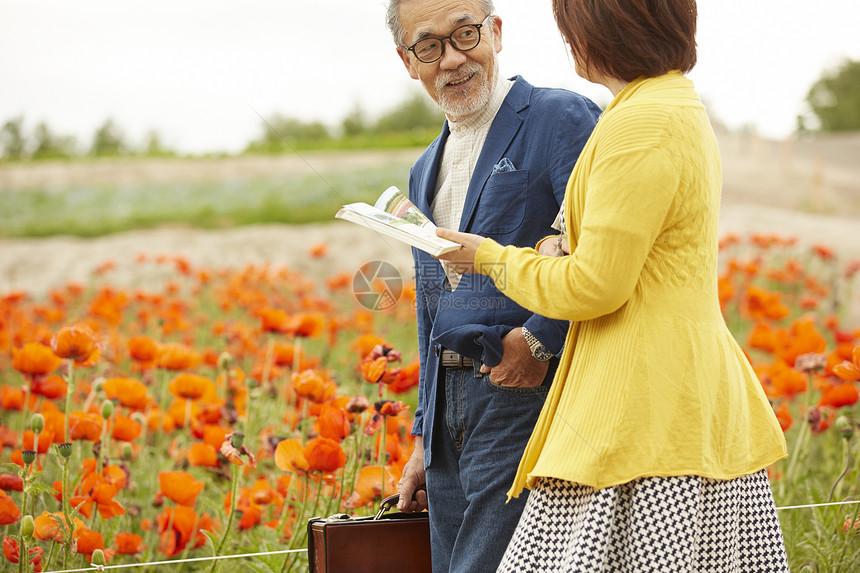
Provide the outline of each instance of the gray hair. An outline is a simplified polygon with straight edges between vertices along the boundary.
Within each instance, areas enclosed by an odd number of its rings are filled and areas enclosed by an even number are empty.
[[[404,0],[390,0],[387,8],[386,19],[386,23],[397,46],[403,46],[403,32],[400,18],[399,9]],[[492,14],[496,11],[492,0],[479,0],[480,5],[486,14]]]

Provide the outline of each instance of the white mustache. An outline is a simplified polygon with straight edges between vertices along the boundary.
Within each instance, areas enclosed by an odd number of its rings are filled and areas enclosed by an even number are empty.
[[[436,88],[441,91],[445,88],[447,84],[456,81],[460,81],[472,75],[478,75],[484,72],[480,64],[470,63],[454,71],[448,72],[442,75],[437,76],[436,81]]]

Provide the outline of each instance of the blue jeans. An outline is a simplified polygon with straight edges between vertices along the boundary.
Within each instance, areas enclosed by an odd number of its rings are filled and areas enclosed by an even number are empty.
[[[440,394],[444,387],[444,396],[438,396],[436,401],[438,426],[434,431],[432,464],[426,468],[433,568],[434,573],[469,573],[494,572],[498,566],[523,510],[527,497],[526,492],[506,504],[507,492],[513,482],[519,462],[546,397],[556,364],[552,364],[551,370],[541,386],[534,388],[512,388],[499,386],[470,368],[441,368],[445,383],[440,382]]]

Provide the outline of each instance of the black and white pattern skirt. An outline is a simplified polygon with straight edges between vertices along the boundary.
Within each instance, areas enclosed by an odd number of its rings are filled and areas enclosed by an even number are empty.
[[[693,476],[640,478],[628,483],[600,490],[553,478],[540,478],[529,496],[525,509],[497,573],[651,572],[730,573],[789,572],[782,534],[766,470],[731,480],[717,480]]]

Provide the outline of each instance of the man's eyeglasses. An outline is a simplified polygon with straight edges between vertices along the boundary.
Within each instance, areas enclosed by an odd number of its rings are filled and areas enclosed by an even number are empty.
[[[490,14],[481,23],[464,25],[457,28],[449,35],[444,37],[429,37],[423,38],[406,49],[412,52],[419,61],[425,63],[432,63],[442,58],[445,49],[444,40],[449,40],[452,47],[462,52],[471,50],[479,45],[481,38],[481,27],[489,20]]]

